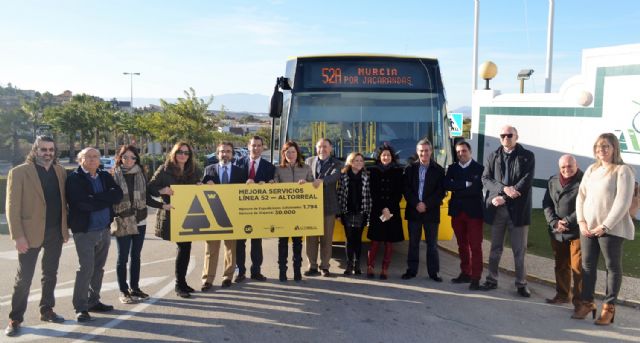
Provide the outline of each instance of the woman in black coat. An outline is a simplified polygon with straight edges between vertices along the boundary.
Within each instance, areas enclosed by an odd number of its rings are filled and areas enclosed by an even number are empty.
[[[397,162],[394,149],[385,143],[377,149],[376,164],[369,169],[371,179],[370,184],[372,200],[372,207],[370,223],[367,237],[371,242],[368,258],[367,277],[374,278],[374,268],[376,256],[381,242],[384,242],[384,254],[380,279],[387,279],[387,271],[391,262],[392,250],[392,243],[404,240],[400,207],[400,202],[402,198],[403,182],[403,171]]]
[[[191,185],[200,183],[201,173],[197,167],[193,150],[189,144],[185,142],[178,142],[173,147],[168,155],[164,164],[157,169],[147,187],[149,194],[156,197],[161,196],[164,204],[157,212],[157,219],[155,231],[155,235],[165,240],[170,240],[170,211],[173,207],[170,204],[170,196],[173,195],[172,185]],[[190,293],[194,292],[193,288],[189,287],[186,281],[186,274],[190,259],[191,242],[177,242],[177,252],[175,264],[175,272],[176,280],[175,291],[178,296],[185,298],[190,297]]]

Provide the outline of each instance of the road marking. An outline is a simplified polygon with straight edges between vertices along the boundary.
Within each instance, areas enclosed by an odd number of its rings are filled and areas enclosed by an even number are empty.
[[[166,258],[168,259],[156,260],[151,262],[141,263],[141,267],[164,262],[173,261],[176,259],[174,258]],[[55,287],[58,287],[75,283],[75,280],[76,279],[64,282],[58,282]],[[0,296],[0,300],[2,300],[11,299],[12,295],[11,294],[3,296]],[[117,270],[113,269],[104,272],[104,275],[113,273]],[[41,289],[32,289],[30,292],[35,294],[37,292],[41,292]],[[29,297],[29,301],[32,301],[31,297]],[[0,303],[0,305],[4,305],[4,303]]]
[[[0,252],[0,259],[9,260],[18,260],[18,254],[16,250],[12,250]],[[69,244],[65,244],[62,249],[68,249],[76,246],[72,243]]]
[[[11,342],[26,342],[36,340],[40,340],[44,338],[58,337],[62,337],[74,332],[79,328],[88,326],[77,324],[76,320],[67,320],[62,324],[49,323],[37,326],[25,327],[21,327],[21,336],[12,338]],[[174,279],[157,292],[150,296],[150,298],[140,303],[125,313],[109,321],[100,327],[82,336],[73,343],[79,343],[88,341],[104,333],[109,329],[113,328],[124,321],[143,311],[148,307],[160,300],[174,289],[175,285]],[[194,259],[192,255],[187,272],[187,276],[192,272],[195,267]],[[167,279],[168,275],[160,279]],[[88,323],[90,325],[96,321]]]

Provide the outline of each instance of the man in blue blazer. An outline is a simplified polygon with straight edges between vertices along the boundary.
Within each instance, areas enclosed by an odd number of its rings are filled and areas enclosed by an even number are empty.
[[[250,140],[248,144],[249,155],[236,160],[235,164],[244,170],[248,178],[247,183],[265,183],[270,181],[274,178],[275,168],[272,163],[260,157],[264,149],[263,140],[260,136],[253,136]],[[251,239],[251,251],[250,255],[252,264],[250,269],[251,279],[259,281],[266,281],[267,278],[261,273],[261,267],[263,260],[262,239]],[[238,274],[235,279],[235,282],[242,282],[246,277],[246,269],[245,265],[246,257],[246,239],[236,240],[236,262],[238,269]]]
[[[233,156],[233,145],[229,142],[220,142],[217,147],[217,155],[219,162],[206,167],[202,181],[203,184],[209,184],[246,183],[247,179],[246,173],[243,169],[232,164],[231,159]],[[212,283],[215,277],[220,246],[220,240],[206,242],[204,263],[202,277],[203,283],[200,289],[204,292],[212,288]],[[236,240],[224,240],[224,263],[222,287],[230,287],[235,269]]]
[[[442,282],[442,278],[438,275],[439,271],[439,257],[437,248],[438,228],[440,220],[440,206],[445,194],[443,183],[445,174],[443,168],[432,159],[433,146],[427,138],[423,138],[416,145],[418,160],[407,166],[405,170],[404,181],[404,195],[406,202],[405,217],[408,221],[409,241],[409,247],[407,259],[407,271],[402,275],[402,279],[410,279],[416,277],[419,263],[419,245],[424,227],[427,246],[426,258],[428,277],[437,282]]]
[[[449,214],[452,219],[452,226],[457,240],[461,271],[458,277],[452,279],[452,283],[470,283],[469,290],[480,290],[480,281],[483,268],[482,250],[483,232],[483,209],[484,211],[482,176],[484,169],[483,165],[473,160],[469,143],[465,141],[460,141],[455,146],[456,155],[459,160],[448,167],[445,179],[445,190],[453,192],[449,201]]]

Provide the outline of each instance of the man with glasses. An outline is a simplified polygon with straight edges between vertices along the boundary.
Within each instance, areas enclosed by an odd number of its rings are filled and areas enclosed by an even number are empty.
[[[217,155],[219,162],[206,167],[202,181],[203,184],[213,184],[246,183],[247,179],[247,174],[243,169],[231,163],[234,148],[231,142],[222,142],[217,145]],[[202,276],[203,283],[200,290],[204,292],[211,289],[213,281],[215,278],[220,247],[220,240],[206,241],[204,264]],[[236,240],[224,240],[224,262],[222,283],[221,287],[226,288],[231,286],[236,263]]]
[[[485,199],[485,222],[491,225],[491,244],[488,271],[485,283],[480,287],[484,290],[492,290],[497,288],[498,269],[504,245],[505,233],[509,230],[514,259],[516,277],[515,284],[519,295],[523,297],[530,297],[530,292],[527,286],[526,273],[524,261],[526,253],[528,230],[531,219],[532,195],[532,182],[534,174],[535,162],[534,154],[517,143],[519,137],[516,127],[507,125],[502,127],[499,134],[501,146],[488,157],[482,178],[484,188],[488,193]]]
[[[42,269],[40,311],[42,321],[60,323],[65,320],[53,311],[55,304],[54,290],[56,286],[59,262],[63,243],[69,238],[66,220],[65,181],[67,172],[56,161],[56,148],[53,138],[40,136],[35,141],[24,163],[10,170],[7,181],[7,220],[11,237],[15,242],[15,246],[18,253],[18,268],[15,280],[9,316],[10,321],[5,331],[6,336],[14,336],[18,334],[26,311],[31,284],[40,250],[44,250],[41,262]]]

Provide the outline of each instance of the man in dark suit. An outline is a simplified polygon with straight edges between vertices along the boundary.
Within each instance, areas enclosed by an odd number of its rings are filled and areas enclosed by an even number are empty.
[[[263,140],[260,136],[253,136],[248,143],[249,155],[236,160],[236,165],[244,170],[248,178],[247,183],[264,183],[272,180],[275,172],[275,167],[270,162],[260,157],[264,149]],[[267,278],[261,273],[261,267],[263,260],[262,239],[251,239],[251,264],[250,274],[251,279],[259,281],[266,281]],[[242,282],[246,277],[246,269],[245,265],[246,255],[246,239],[241,239],[236,241],[236,262],[238,269],[238,274],[235,279],[235,282]]]
[[[320,237],[318,236],[308,236],[306,239],[306,252],[309,263],[309,269],[303,274],[306,276],[315,276],[320,275],[318,267],[321,269],[323,276],[328,277],[331,275],[329,270],[332,251],[332,246],[333,232],[336,216],[339,212],[336,187],[340,176],[340,170],[345,164],[331,155],[333,147],[331,141],[326,138],[321,138],[317,141],[316,148],[317,156],[307,158],[304,163],[309,165],[314,175],[314,186],[319,186],[319,182],[323,184],[324,229],[324,235]],[[320,265],[318,265],[318,252],[320,252]]]
[[[583,173],[578,167],[576,158],[568,154],[562,156],[559,160],[559,173],[548,180],[548,186],[542,203],[549,230],[551,244],[553,251],[555,263],[556,295],[552,298],[546,299],[546,303],[555,304],[568,303],[570,299],[575,307],[581,304],[582,284],[581,252],[580,233],[576,215],[576,200]],[[573,290],[570,286],[573,277]]]
[[[233,145],[229,142],[222,142],[217,145],[217,154],[219,162],[206,167],[202,181],[203,184],[218,184],[241,183],[246,183],[247,177],[245,170],[232,164],[231,160],[233,156]],[[202,276],[203,283],[200,289],[204,292],[212,288],[212,283],[215,277],[217,267],[220,244],[220,240],[206,241],[204,264]],[[235,269],[236,240],[224,240],[224,266],[222,282],[222,287],[230,287]]]
[[[456,144],[455,148],[458,161],[448,167],[445,179],[445,189],[452,192],[449,204],[449,214],[452,218],[452,226],[456,237],[460,259],[461,274],[452,280],[453,283],[470,283],[469,289],[478,291],[483,267],[482,254],[483,228],[483,210],[482,177],[484,167],[472,159],[470,144],[465,141],[461,141]]]
[[[488,157],[483,175],[483,185],[487,193],[485,200],[485,222],[491,225],[491,245],[488,270],[488,275],[481,289],[486,290],[497,289],[498,268],[504,246],[505,232],[509,231],[514,259],[517,293],[523,297],[530,297],[530,292],[527,286],[525,263],[525,259],[529,226],[531,221],[532,194],[531,190],[535,167],[535,158],[533,153],[517,143],[519,137],[516,128],[508,125],[501,128],[500,135],[501,146]]]
[[[416,148],[418,159],[406,167],[404,178],[404,195],[406,203],[405,217],[408,221],[409,241],[409,247],[407,259],[407,271],[402,275],[402,279],[410,279],[416,277],[419,263],[419,245],[424,227],[427,246],[426,255],[427,270],[429,278],[437,282],[442,282],[442,278],[438,275],[439,271],[439,257],[437,248],[438,228],[440,220],[440,206],[445,194],[443,184],[445,174],[444,169],[435,162],[432,158],[433,147],[430,141],[425,138],[418,142]]]

